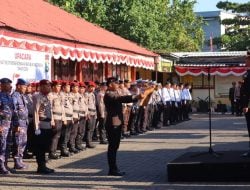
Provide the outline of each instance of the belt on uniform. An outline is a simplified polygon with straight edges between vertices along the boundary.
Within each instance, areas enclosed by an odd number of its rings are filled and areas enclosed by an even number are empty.
[[[87,112],[83,111],[79,111],[80,114],[85,114]]]
[[[45,122],[51,122],[51,118],[39,117],[39,120]]]
[[[66,117],[72,117],[74,115],[72,114],[65,114]]]
[[[79,113],[79,110],[73,110],[74,113]]]
[[[96,110],[94,109],[90,109],[89,107],[88,111],[92,112],[96,112]]]
[[[58,116],[62,116],[62,113],[57,112],[53,112],[53,114]]]
[[[11,121],[11,117],[7,116],[0,115],[0,120],[4,120]]]

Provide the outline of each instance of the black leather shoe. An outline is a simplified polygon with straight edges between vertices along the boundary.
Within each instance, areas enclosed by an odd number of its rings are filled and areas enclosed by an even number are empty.
[[[124,172],[118,171],[112,171],[114,172],[110,171],[108,174],[108,175],[113,176],[123,176],[127,173]]]
[[[70,155],[71,154],[67,151],[62,151],[61,154],[62,157],[69,157]]]
[[[95,145],[91,144],[87,144],[86,147],[89,148],[95,148]]]
[[[130,136],[130,134],[123,134],[122,136],[125,138],[129,138]]]
[[[53,173],[56,171],[53,169],[48,168],[45,166],[43,167],[38,167],[37,172],[37,173],[44,174],[48,174]]]
[[[23,159],[32,159],[34,156],[35,155],[28,153],[26,153],[23,155]]]
[[[69,152],[74,153],[74,154],[79,153],[79,152],[80,151],[75,148],[69,148]]]
[[[76,149],[80,151],[82,151],[86,149],[83,145],[76,145]]]
[[[60,156],[56,153],[50,153],[49,155],[49,159],[55,159],[55,160],[60,158]]]
[[[100,144],[108,144],[108,142],[106,141],[101,141]]]

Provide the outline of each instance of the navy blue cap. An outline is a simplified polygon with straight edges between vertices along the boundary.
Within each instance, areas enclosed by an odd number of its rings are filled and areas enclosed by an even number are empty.
[[[18,78],[17,81],[16,85],[28,85],[28,82],[25,80],[21,78]]]
[[[4,78],[0,79],[1,84],[4,84],[11,83],[13,82],[9,79],[7,78]]]

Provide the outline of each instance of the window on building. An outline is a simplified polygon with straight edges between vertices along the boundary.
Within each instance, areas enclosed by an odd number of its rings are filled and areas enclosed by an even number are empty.
[[[97,81],[101,82],[104,81],[104,75],[105,77],[104,73],[105,69],[104,71],[104,64],[100,63],[94,63],[86,62],[82,64],[82,77],[83,81]]]
[[[66,80],[71,81],[75,79],[76,77],[75,72],[76,74],[76,62],[74,61],[62,59],[61,58],[59,59],[54,60],[54,78],[57,80]]]

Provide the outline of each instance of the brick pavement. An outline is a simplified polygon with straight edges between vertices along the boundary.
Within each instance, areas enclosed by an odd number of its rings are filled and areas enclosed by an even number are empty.
[[[0,190],[5,189],[17,189],[21,190],[26,189],[49,189],[47,190],[57,189],[128,189],[185,190],[195,190],[202,189],[207,190],[222,189],[250,189],[250,183],[171,183],[167,182],[166,164],[180,155],[189,151],[208,151],[209,143],[208,121],[207,115],[201,114],[193,114],[192,120],[173,126],[155,130],[139,136],[126,139],[122,141],[118,155],[118,163],[121,169],[128,174],[123,177],[111,177],[106,175],[108,171],[106,156],[107,145],[97,145],[97,148],[84,151],[71,157],[49,162],[49,166],[56,169],[56,173],[51,175],[39,175],[35,173],[36,167],[35,160],[29,160],[29,169],[4,177],[0,181]],[[248,146],[248,138],[244,117],[234,117],[230,115],[221,115],[217,114],[212,116],[212,135],[213,147],[215,151],[228,150],[247,150]],[[8,166],[13,166],[12,160]]]

